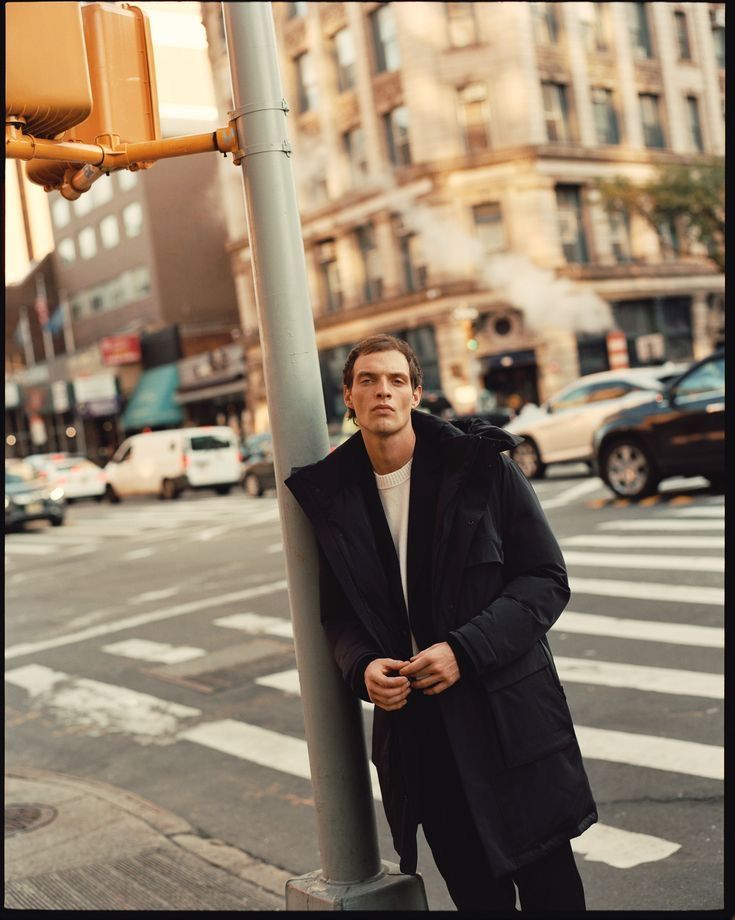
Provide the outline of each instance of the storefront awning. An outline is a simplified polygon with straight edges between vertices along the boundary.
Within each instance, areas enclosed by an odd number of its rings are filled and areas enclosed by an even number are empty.
[[[214,397],[236,395],[244,398],[246,382],[241,378],[231,382],[179,392],[175,396],[175,402],[180,405],[198,401],[203,401],[213,399]]]
[[[184,413],[175,401],[175,395],[179,380],[176,364],[172,363],[144,371],[122,417],[122,428],[127,431],[151,427],[181,424],[184,420]]]

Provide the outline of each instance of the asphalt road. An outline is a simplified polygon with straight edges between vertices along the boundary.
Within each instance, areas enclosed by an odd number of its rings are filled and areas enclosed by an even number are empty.
[[[6,537],[6,764],[68,773],[113,783],[179,814],[201,830],[297,875],[319,867],[312,789],[306,769],[303,721],[291,638],[277,504],[272,494],[256,500],[239,493],[224,497],[201,492],[165,503],[152,499],[129,500],[117,506],[75,503],[61,529],[38,524]],[[551,637],[600,813],[600,823],[574,843],[590,909],[702,910],[722,907],[723,835],[723,497],[712,493],[703,480],[668,481],[657,498],[635,505],[613,500],[602,484],[580,467],[556,468],[535,486],[567,559],[573,596]],[[453,908],[422,838],[419,861],[432,910]],[[397,862],[380,804],[376,803],[382,857]]]

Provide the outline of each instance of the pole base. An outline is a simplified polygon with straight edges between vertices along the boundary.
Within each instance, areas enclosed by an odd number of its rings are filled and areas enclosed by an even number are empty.
[[[359,910],[426,911],[428,907],[423,881],[420,875],[405,875],[395,864],[383,861],[381,873],[371,879],[351,884],[338,884],[325,880],[320,869],[289,880],[286,884],[286,911],[318,911]]]

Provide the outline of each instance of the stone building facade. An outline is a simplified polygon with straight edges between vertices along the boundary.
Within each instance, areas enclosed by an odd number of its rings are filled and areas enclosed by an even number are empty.
[[[350,346],[367,334],[382,331],[404,335],[415,346],[426,371],[425,388],[444,392],[459,413],[543,399],[579,374],[607,368],[606,332],[618,327],[626,333],[631,365],[701,357],[722,340],[724,278],[702,248],[678,240],[675,227],[652,228],[637,215],[606,213],[594,182],[618,175],[643,181],[659,163],[688,163],[700,156],[724,155],[724,3],[442,3],[273,3],[309,278],[328,420],[336,423],[341,415],[341,368]],[[248,416],[253,432],[268,427],[249,245],[238,169],[219,161],[248,372]],[[220,4],[201,4],[222,123],[233,103]]]

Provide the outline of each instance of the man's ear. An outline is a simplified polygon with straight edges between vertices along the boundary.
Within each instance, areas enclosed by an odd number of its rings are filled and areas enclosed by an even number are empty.
[[[419,385],[413,392],[412,401],[412,408],[416,408],[419,404],[421,399],[422,391],[422,386]]]
[[[354,409],[353,402],[352,404],[351,390],[345,386],[343,386],[343,400],[346,406],[350,409]]]

